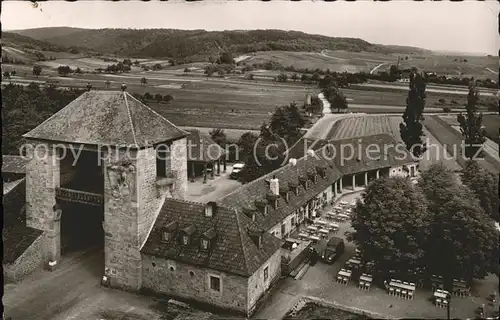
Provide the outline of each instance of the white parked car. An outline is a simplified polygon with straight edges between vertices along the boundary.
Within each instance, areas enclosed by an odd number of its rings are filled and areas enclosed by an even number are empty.
[[[236,179],[245,166],[245,164],[241,163],[237,163],[232,166],[232,171],[229,178]]]

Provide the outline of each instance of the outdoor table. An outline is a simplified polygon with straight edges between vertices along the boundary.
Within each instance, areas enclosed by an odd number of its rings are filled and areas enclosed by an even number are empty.
[[[359,277],[360,281],[370,282],[371,284],[372,280],[372,277],[365,275],[363,275]]]
[[[299,238],[305,240],[303,239],[308,239],[308,235],[304,233],[299,233]]]
[[[313,226],[308,226],[307,229],[308,231],[313,232],[317,232],[318,228],[317,230],[317,227]]]
[[[335,223],[328,223],[327,226],[332,229],[338,229],[339,227],[339,225]]]
[[[319,232],[320,233],[324,235],[328,235],[329,233],[330,232],[326,229],[320,229]]]
[[[447,294],[441,291],[435,291],[434,293],[434,297],[436,298],[447,299]]]
[[[328,223],[325,221],[321,220],[317,220],[313,223],[320,225],[325,225]]]
[[[348,263],[351,263],[356,265],[360,265],[361,261],[352,258],[348,260]]]
[[[352,273],[351,272],[344,269],[341,269],[338,274],[338,275],[350,278]]]
[[[346,219],[350,217],[344,214],[338,214],[338,217],[342,219]]]
[[[388,286],[399,288],[406,290],[415,291],[415,286],[410,285],[408,284],[404,284],[401,282],[397,282],[393,280],[392,279]]]
[[[309,239],[312,241],[316,241],[316,242],[320,240],[320,238],[316,236],[311,235],[310,237],[309,235]]]
[[[342,200],[344,201],[340,201],[340,204],[345,205],[349,204],[347,203],[349,202]]]

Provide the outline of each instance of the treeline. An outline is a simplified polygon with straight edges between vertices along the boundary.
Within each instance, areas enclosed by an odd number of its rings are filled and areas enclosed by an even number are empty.
[[[9,84],[2,89],[2,115],[3,119],[2,134],[2,154],[19,154],[19,149],[23,142],[22,135],[33,129],[82,94],[85,90],[77,89],[64,90],[48,86],[41,88],[37,83],[32,83],[25,87],[19,85]]]
[[[132,97],[133,96],[140,101],[144,103],[154,101],[158,103],[169,103],[173,100],[174,100],[173,96],[169,94],[165,95],[162,95],[158,93],[154,95],[148,92],[147,92],[143,94],[136,93],[132,93]]]

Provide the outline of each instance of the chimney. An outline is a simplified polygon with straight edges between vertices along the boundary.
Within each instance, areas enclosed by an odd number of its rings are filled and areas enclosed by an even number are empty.
[[[315,151],[311,149],[310,149],[308,150],[307,151],[307,155],[313,157],[315,157]]]
[[[121,86],[121,90],[124,92],[125,92],[127,87],[125,83],[123,82]]]
[[[305,102],[306,106],[310,106],[311,104],[311,96],[310,94],[306,94],[306,100]]]
[[[279,195],[279,180],[277,179],[275,175],[273,175],[273,177],[270,181],[270,191],[275,195]]]
[[[293,158],[292,157],[289,161],[289,163],[293,166],[295,166],[297,163],[297,159]]]

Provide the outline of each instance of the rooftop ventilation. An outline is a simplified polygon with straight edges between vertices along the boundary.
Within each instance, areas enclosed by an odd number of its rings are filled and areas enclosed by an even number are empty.
[[[297,163],[297,159],[293,158],[292,157],[289,161],[289,163],[293,166],[295,166]]]

